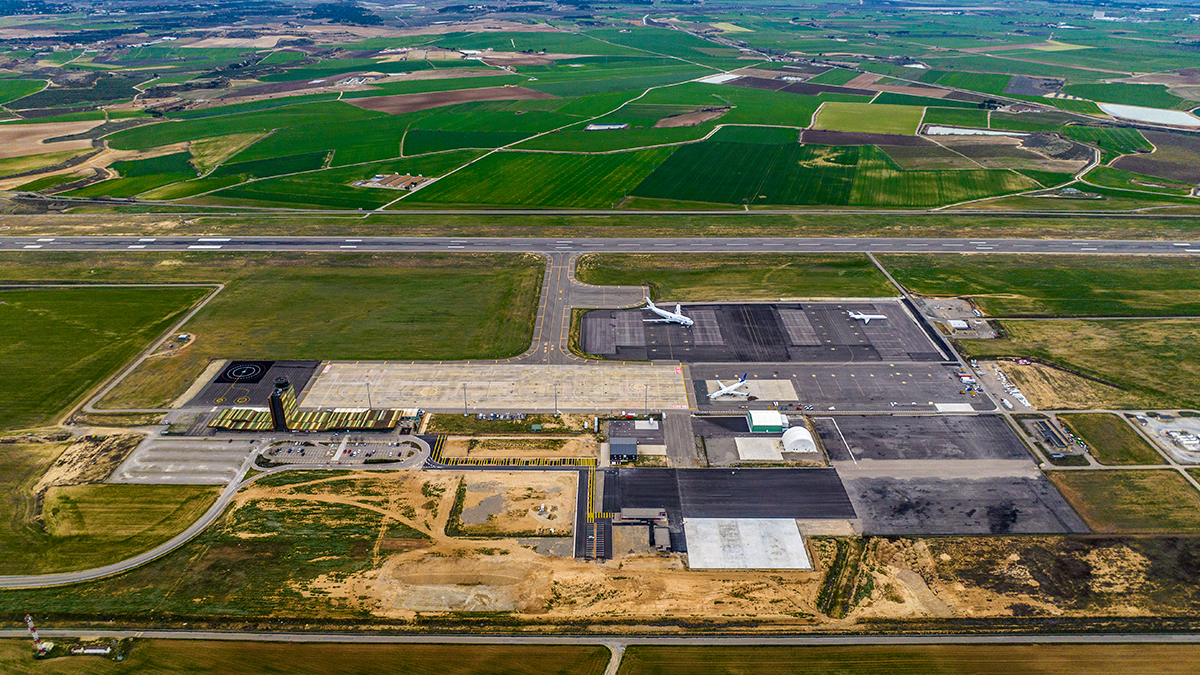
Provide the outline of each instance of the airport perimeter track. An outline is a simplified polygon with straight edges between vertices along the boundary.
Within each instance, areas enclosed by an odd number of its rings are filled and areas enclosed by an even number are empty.
[[[337,252],[341,253],[416,252],[549,252],[693,253],[708,252],[873,253],[960,253],[967,252],[1028,254],[1123,255],[1179,255],[1200,254],[1200,240],[1184,241],[1138,240],[963,238],[806,238],[782,237],[724,238],[629,238],[407,237],[224,236],[216,234],[201,236],[0,236],[0,251],[85,252],[202,252]]]

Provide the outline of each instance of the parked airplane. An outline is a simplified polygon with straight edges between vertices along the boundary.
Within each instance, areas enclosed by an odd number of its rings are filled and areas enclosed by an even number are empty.
[[[681,312],[681,305],[677,304],[674,312],[669,311],[655,306],[647,296],[645,299],[649,309],[661,318],[657,319],[644,319],[645,322],[679,323],[685,326],[691,326],[695,323],[691,318],[684,316]]]
[[[721,388],[717,391],[709,394],[709,398],[711,399],[726,395],[743,396],[748,396],[747,392],[736,391],[746,384],[747,373],[742,376],[738,382],[726,386],[719,380],[716,381]]]
[[[849,311],[848,314],[850,318],[863,321],[865,325],[871,321],[869,320],[876,319],[885,320],[887,319],[886,315],[876,314],[865,314],[854,311]]]

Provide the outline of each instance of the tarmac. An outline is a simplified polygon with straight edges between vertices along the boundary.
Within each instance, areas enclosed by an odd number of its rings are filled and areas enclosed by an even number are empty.
[[[608,412],[689,409],[687,387],[681,366],[642,364],[584,364],[558,365],[467,363],[332,362],[323,367],[299,404],[306,409],[351,408],[416,408],[433,412],[521,411],[526,412]]]

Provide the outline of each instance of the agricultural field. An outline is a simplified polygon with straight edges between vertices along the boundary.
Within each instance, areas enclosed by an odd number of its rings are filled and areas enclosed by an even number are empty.
[[[1155,147],[1152,153],[1131,155],[1119,158],[1111,163],[1115,168],[1178,182],[1196,184],[1200,183],[1200,140],[1197,136],[1155,131],[1144,131],[1143,136]]]
[[[926,109],[925,115],[922,122],[929,125],[942,125],[960,127],[988,128],[989,111],[985,110],[973,109],[931,107]]]
[[[841,102],[828,102],[821,108],[814,123],[814,128],[839,131],[907,135],[915,134],[923,112],[923,108],[911,106],[868,104]]]
[[[217,499],[216,487],[82,484],[64,475],[64,466],[54,463],[71,445],[65,442],[0,444],[0,543],[7,552],[0,564],[0,575],[48,573],[88,569],[120,561],[159,545],[189,526]],[[113,469],[121,458],[106,462],[102,458],[90,460]],[[90,482],[103,479],[107,475],[93,475]]]
[[[1064,671],[1078,669],[1098,675],[1151,675],[1158,672],[1185,673],[1195,666],[1195,655],[1189,647],[1181,645],[975,645],[808,647],[784,647],[766,646],[744,647],[687,647],[635,645],[626,649],[618,675],[681,675],[699,672],[727,675],[807,674],[822,675],[851,672],[857,675],[912,675],[932,671],[945,675],[968,675]]]
[[[993,340],[960,340],[955,344],[969,358],[1022,357],[1052,364],[1097,386],[1098,394],[1089,407],[1104,409],[1189,408],[1200,406],[1200,390],[1196,385],[1200,364],[1191,347],[1200,336],[1200,319],[1162,320],[1063,321],[998,321],[1005,338]]]
[[[1073,431],[1089,445],[1091,453],[1096,460],[1105,465],[1163,465],[1163,459],[1148,442],[1141,437],[1118,415],[1107,413],[1081,413],[1079,414],[1059,414],[1058,418],[1067,422]]]
[[[1161,257],[990,255],[983,254],[944,255],[903,254],[877,256],[897,281],[914,293],[927,296],[967,296],[989,316],[1063,316],[1200,316],[1200,303],[1196,295],[1200,287],[1200,274],[1190,260]]]
[[[672,301],[739,300],[765,300],[783,297],[881,297],[894,295],[896,291],[866,256],[854,254],[841,255],[791,254],[724,254],[677,256],[646,254],[589,254],[577,262],[577,278],[583,282],[598,285],[645,285],[650,287],[653,297]]]
[[[328,643],[296,644],[258,642],[138,639],[128,646],[128,653],[120,663],[98,658],[61,658],[42,661],[34,661],[27,640],[0,640],[0,665],[10,675],[53,675],[61,673],[84,675],[114,675],[145,672],[243,675],[262,674],[266,665],[274,672],[288,673],[317,670],[330,675],[365,675],[382,672],[398,675],[414,675],[434,669],[446,675],[464,675],[482,673],[502,673],[516,675],[601,675],[608,661],[610,652],[604,647],[557,645],[548,646],[432,644],[363,645]]]
[[[500,152],[492,154],[443,179],[418,190],[401,203],[407,206],[416,204],[557,206],[575,208],[611,208],[625,197],[670,156],[675,148],[661,148],[651,150],[601,155],[571,155],[525,152]]]
[[[211,290],[206,288],[75,288],[13,289],[0,290],[0,365],[6,374],[0,381],[0,429],[35,427],[49,423],[147,347],[192,305]],[[21,259],[8,253],[2,262],[5,272]],[[48,281],[55,278],[53,270],[46,269]],[[15,281],[14,277],[0,273],[4,278]]]
[[[1175,470],[1152,470],[1092,471],[1046,471],[1047,476],[1095,532],[1104,534],[1193,533],[1200,531],[1200,493]]]
[[[1089,172],[1082,177],[1083,181],[1093,185],[1117,189],[1183,196],[1188,196],[1192,194],[1196,186],[1191,184],[1177,182],[1122,170],[1107,166],[1099,166]]]
[[[1068,85],[1062,89],[1067,94],[1097,102],[1109,103],[1168,109],[1183,109],[1193,107],[1196,105],[1169,93],[1164,85],[1146,84],[1108,83],[1078,84]]]
[[[1064,136],[1072,140],[1093,145],[1110,154],[1119,155],[1153,151],[1152,147],[1138,130],[1127,128],[1098,127],[1077,125],[1069,125],[1062,128],[1062,132]]]
[[[148,159],[114,163],[112,168],[120,174],[119,178],[108,180],[66,193],[73,197],[129,197],[173,183],[184,181],[196,177],[197,173],[189,162],[190,154],[185,152]]]

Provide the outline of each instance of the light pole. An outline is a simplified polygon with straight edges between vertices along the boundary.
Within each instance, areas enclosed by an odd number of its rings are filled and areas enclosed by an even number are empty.
[[[464,412],[464,417],[469,415],[467,399],[467,385],[464,381],[463,386]]]
[[[370,409],[372,408],[371,395],[370,390],[371,380],[368,376],[366,379],[365,377],[366,383],[366,387],[368,402],[368,408]]]
[[[556,381],[554,384],[554,415],[556,418],[559,414],[557,404],[557,398],[558,384]]]

